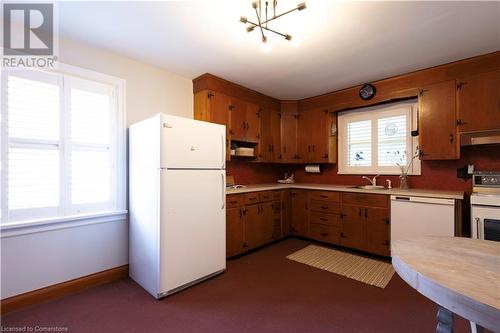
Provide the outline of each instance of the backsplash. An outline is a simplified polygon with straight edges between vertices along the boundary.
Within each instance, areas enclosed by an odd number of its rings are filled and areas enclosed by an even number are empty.
[[[500,146],[474,146],[462,148],[460,160],[442,161],[422,161],[422,176],[409,176],[409,185],[413,188],[444,190],[457,190],[469,193],[473,190],[470,178],[466,181],[457,178],[457,168],[470,164],[475,164],[475,170],[484,171],[500,171]],[[295,181],[305,183],[319,183],[345,185],[355,185],[367,183],[358,175],[337,175],[337,165],[324,165],[321,174],[305,174],[304,165],[281,164],[263,164],[244,161],[232,161],[227,163],[227,175],[233,175],[237,184],[275,183],[277,179],[282,177],[283,172],[293,172],[295,176]],[[387,176],[383,175],[378,178],[378,185],[386,185],[385,179],[391,179],[394,188],[399,185],[399,176]]]
[[[281,169],[282,171],[282,165],[277,164],[259,163],[253,163],[249,161],[231,161],[226,163],[226,174],[229,176],[234,176],[236,184],[251,184],[274,183],[282,176]]]

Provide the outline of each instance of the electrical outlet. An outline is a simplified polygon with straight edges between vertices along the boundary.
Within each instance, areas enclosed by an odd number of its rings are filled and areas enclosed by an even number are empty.
[[[473,174],[474,170],[474,164],[469,164],[468,167],[468,174]]]

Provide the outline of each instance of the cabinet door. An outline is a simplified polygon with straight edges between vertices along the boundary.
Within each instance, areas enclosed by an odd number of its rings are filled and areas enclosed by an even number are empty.
[[[261,244],[261,230],[260,232],[261,227],[260,223],[261,217],[261,205],[258,204],[254,205],[245,206],[245,221],[244,225],[245,235],[245,245],[246,249],[251,249],[257,247]]]
[[[279,195],[279,200],[277,200],[273,201],[273,239],[280,239],[283,237],[282,216],[283,216],[282,212],[281,193]]]
[[[459,144],[457,136],[455,97],[455,81],[446,81],[421,88],[419,95],[419,146],[421,154],[419,159],[426,160],[434,160],[459,159]]]
[[[500,129],[500,70],[485,73],[463,78],[457,82],[457,102],[459,131],[463,132]]]
[[[375,208],[365,208],[365,234],[364,249],[368,252],[386,256],[389,256],[389,252],[390,244],[389,240],[390,236],[389,213],[387,209]]]
[[[300,162],[312,162],[312,134],[314,130],[314,117],[315,113],[311,110],[307,110],[305,111],[299,112],[298,117],[297,147],[298,155]]]
[[[272,143],[271,120],[271,109],[263,109],[260,113],[260,138],[258,148],[258,155],[259,161],[264,162],[269,162],[273,161],[272,148]]]
[[[229,115],[230,99],[227,95],[220,93],[211,91],[208,95],[209,97],[208,118],[210,122],[220,124],[226,126],[226,160],[230,160],[230,141],[231,139],[229,121]]]
[[[243,208],[234,208],[226,210],[226,256],[229,257],[239,254],[243,252],[244,238],[243,212]]]
[[[270,160],[273,162],[280,162],[282,157],[281,154],[281,114],[279,110],[270,110],[270,125],[271,147],[271,156]],[[262,128],[261,130],[261,136],[262,134]]]
[[[313,121],[311,130],[312,136],[311,142],[312,144],[312,151],[310,156],[311,162],[319,163],[323,163],[328,162],[329,154],[328,147],[329,141],[329,137],[330,133],[328,128],[330,124],[330,118],[328,109],[323,108],[321,109],[316,109],[309,111],[312,113]]]
[[[297,111],[296,104],[288,103],[282,104],[281,115],[281,149],[282,161],[286,163],[291,163],[296,162],[297,154],[297,124],[298,126]]]
[[[275,202],[267,202],[262,204],[261,203],[261,208],[260,231],[260,237],[261,235],[260,241],[261,245],[266,244],[272,241],[274,237],[275,219],[276,218],[275,211]],[[277,217],[279,224],[279,214]]]
[[[231,98],[230,115],[231,139],[239,141],[246,141],[246,104],[244,101],[237,98]]]
[[[290,190],[283,190],[281,195],[282,217],[282,237],[286,237],[290,235],[291,233],[291,194]]]
[[[292,233],[298,235],[303,236],[307,236],[308,228],[308,218],[307,195],[307,191],[292,190],[291,218],[292,226]]]
[[[245,116],[246,126],[246,130],[245,137],[247,142],[253,142],[257,143],[259,140],[260,121],[259,118],[261,109],[258,105],[251,103],[247,103]]]
[[[363,249],[363,226],[365,218],[364,215],[364,207],[357,206],[351,205],[343,205],[342,209],[341,234],[340,244],[343,246],[356,249]]]

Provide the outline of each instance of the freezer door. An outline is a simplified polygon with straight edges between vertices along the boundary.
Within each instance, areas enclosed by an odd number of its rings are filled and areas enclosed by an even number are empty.
[[[161,168],[188,169],[225,169],[225,126],[186,118],[162,115],[161,134]]]
[[[225,170],[160,170],[161,185],[160,202],[161,206],[160,243],[160,292],[164,293],[183,286],[214,273],[225,269],[225,246],[226,242],[225,225]]]

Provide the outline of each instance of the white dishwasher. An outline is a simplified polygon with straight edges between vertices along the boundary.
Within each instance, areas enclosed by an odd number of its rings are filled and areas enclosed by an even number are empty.
[[[423,236],[454,236],[455,232],[455,200],[449,199],[395,195],[391,195],[391,243],[403,239],[408,239]]]

